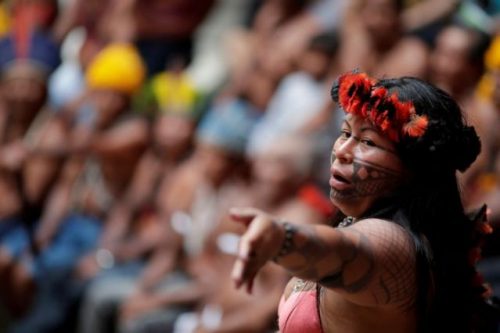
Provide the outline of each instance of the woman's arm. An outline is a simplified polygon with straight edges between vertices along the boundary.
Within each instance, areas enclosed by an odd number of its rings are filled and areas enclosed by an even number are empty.
[[[239,254],[233,270],[233,278],[238,287],[244,284],[251,290],[253,278],[265,262],[272,259],[297,277],[319,283],[325,287],[341,294],[347,299],[355,303],[367,306],[400,305],[413,299],[416,290],[415,263],[415,250],[409,234],[401,227],[391,222],[375,219],[362,220],[347,228],[334,228],[326,226],[283,224],[267,214],[254,209],[244,209],[231,212],[233,218],[247,225],[247,230],[241,240]]]

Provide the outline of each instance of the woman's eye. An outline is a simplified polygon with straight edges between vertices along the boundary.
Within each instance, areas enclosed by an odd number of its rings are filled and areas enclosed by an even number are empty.
[[[351,137],[351,133],[345,130],[343,130],[340,135],[340,137],[346,139]]]
[[[371,141],[373,140],[365,139],[363,139],[359,141],[361,142],[361,143],[368,146],[373,147],[377,146],[376,145],[375,142]]]

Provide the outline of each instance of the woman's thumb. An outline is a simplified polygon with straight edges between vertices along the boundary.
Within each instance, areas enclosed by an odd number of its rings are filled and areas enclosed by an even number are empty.
[[[242,223],[245,225],[249,225],[252,220],[260,213],[260,211],[254,208],[246,207],[245,208],[241,207],[234,207],[229,210],[230,217],[235,221],[238,222]]]

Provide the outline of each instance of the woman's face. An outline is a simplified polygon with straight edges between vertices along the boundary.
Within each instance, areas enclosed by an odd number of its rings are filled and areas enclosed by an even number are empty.
[[[404,167],[396,151],[394,143],[381,134],[369,121],[359,116],[347,115],[342,127],[341,134],[334,144],[332,152],[331,177],[329,183],[331,188],[330,197],[334,205],[338,207],[345,215],[359,217],[370,208],[377,199],[389,195],[401,184],[404,177]]]

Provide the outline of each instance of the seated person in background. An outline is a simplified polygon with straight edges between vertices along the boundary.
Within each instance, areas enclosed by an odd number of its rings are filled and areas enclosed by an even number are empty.
[[[297,133],[305,123],[316,117],[321,111],[323,97],[328,94],[324,82],[331,68],[338,45],[338,40],[334,34],[322,34],[311,39],[306,49],[297,60],[297,71],[289,74],[280,82],[268,105],[262,118],[251,135],[248,149],[252,152],[259,149],[277,137],[284,135]]]
[[[34,146],[44,143],[42,138],[37,137],[43,119],[47,117],[47,113],[44,109],[47,93],[47,81],[50,74],[60,63],[59,50],[53,41],[38,31],[23,30],[22,33],[12,33],[4,37],[0,42],[1,99],[3,106],[1,110],[4,125],[1,129],[0,136],[0,182],[8,182],[6,178],[12,179],[15,172],[22,174],[21,183],[7,192],[1,193],[2,198],[7,198],[0,205],[0,220],[18,213],[14,207],[8,208],[8,204],[10,196],[18,196],[17,200],[26,200],[39,210],[43,202],[43,194],[47,189],[42,186],[36,186],[39,181],[32,177],[29,166],[24,165],[26,154],[25,145]],[[23,49],[20,45],[27,45]]]
[[[425,77],[428,63],[428,49],[424,42],[416,37],[405,34],[401,20],[401,16],[403,9],[403,0],[359,0],[350,4],[350,8],[347,12],[340,30],[341,43],[340,56],[341,72],[356,68],[380,76],[408,75],[419,77]]]
[[[152,170],[158,169],[154,165],[155,161],[162,163],[163,174],[168,169],[172,169],[191,152],[193,135],[201,112],[201,95],[186,72],[183,61],[179,58],[168,63],[164,71],[154,76],[146,83],[141,92],[134,101],[134,107],[149,115],[151,119],[150,123],[152,138],[148,151],[144,157],[145,163],[150,163]],[[151,174],[157,174],[154,170]]]
[[[39,218],[48,191],[52,185],[54,174],[44,174],[43,165],[38,165],[37,171],[26,161],[27,153],[26,148],[45,144],[46,140],[36,136],[48,112],[44,109],[47,92],[47,81],[50,74],[59,64],[59,50],[53,41],[38,31],[23,29],[16,25],[16,30],[3,37],[0,42],[0,202],[0,296],[4,301],[8,311],[14,316],[20,315],[29,305],[33,290],[33,284],[26,268],[16,263],[17,245],[6,240],[7,234],[12,233],[14,229],[22,230],[27,235],[35,220]]]
[[[427,79],[434,84],[447,92],[455,98],[463,107],[468,117],[473,121],[475,117],[473,109],[475,89],[483,72],[483,62],[484,54],[489,44],[489,37],[479,31],[459,23],[446,26],[440,30],[435,40],[434,46],[430,54]]]

